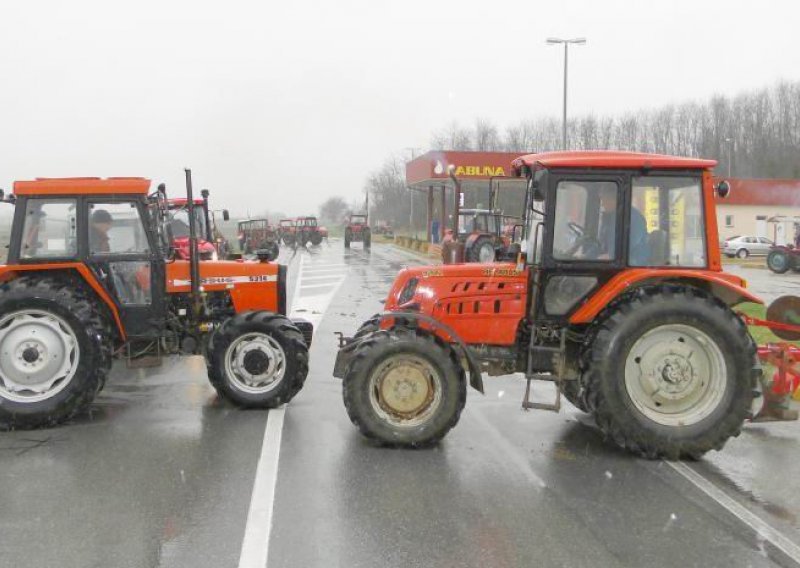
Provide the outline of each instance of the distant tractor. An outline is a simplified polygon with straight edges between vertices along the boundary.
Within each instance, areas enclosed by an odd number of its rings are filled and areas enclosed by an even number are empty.
[[[510,260],[510,246],[513,238],[503,231],[507,217],[500,212],[483,209],[461,209],[459,212],[457,240],[464,244],[464,258],[465,262],[488,263],[498,260]]]
[[[201,260],[217,260],[227,258],[230,251],[227,241],[217,227],[214,212],[210,210],[208,198],[209,194],[208,190],[202,190],[202,197],[194,200],[194,214],[198,231],[198,250]],[[167,222],[173,248],[178,258],[187,261],[189,257],[189,218],[187,200],[183,198],[171,198],[167,200],[169,215]],[[223,220],[228,221],[229,217],[228,209],[222,210]]]
[[[297,239],[297,228],[295,219],[284,218],[286,219],[279,219],[278,232],[279,239],[287,246],[295,246]]]
[[[364,249],[369,250],[371,247],[371,231],[368,222],[367,214],[350,214],[348,218],[344,233],[344,246],[349,249],[352,242],[362,242]]]
[[[277,259],[280,251],[278,233],[275,227],[271,225],[268,219],[254,219],[252,220],[240,221],[238,225],[238,231],[240,244],[243,255],[260,255],[265,256],[271,260]]]
[[[343,379],[343,400],[351,420],[367,438],[393,446],[425,446],[439,441],[458,421],[467,399],[467,384],[483,393],[483,375],[524,374],[527,382],[522,408],[559,410],[562,394],[579,409],[591,413],[605,438],[630,451],[649,458],[697,458],[709,450],[721,448],[730,437],[738,435],[751,410],[761,373],[752,336],[732,307],[743,302],[762,302],[748,291],[744,279],[722,271],[715,213],[715,193],[723,198],[729,192],[728,182],[712,183],[715,161],[638,153],[592,151],[531,154],[514,160],[513,169],[528,180],[524,253],[518,263],[464,264],[407,268],[399,273],[385,301],[384,312],[365,322],[353,337],[341,339],[333,375]],[[552,381],[556,394],[553,402],[531,400],[533,380]]]
[[[309,242],[314,246],[320,245],[324,239],[328,239],[328,233],[326,228],[318,225],[317,218],[313,216],[306,216],[296,218],[296,231],[297,245],[305,247]]]
[[[85,409],[103,387],[114,358],[126,359],[130,367],[152,366],[169,354],[203,354],[211,384],[221,396],[243,407],[271,408],[291,400],[303,386],[308,370],[308,349],[312,334],[311,323],[286,318],[286,268],[270,262],[199,261],[198,248],[201,232],[191,185],[191,175],[187,169],[187,215],[189,231],[189,260],[170,254],[169,205],[163,190],[148,195],[150,181],[142,178],[112,178],[45,179],[15,182],[13,195],[1,205],[16,207],[7,261],[0,269],[0,429],[34,428],[62,423]]]

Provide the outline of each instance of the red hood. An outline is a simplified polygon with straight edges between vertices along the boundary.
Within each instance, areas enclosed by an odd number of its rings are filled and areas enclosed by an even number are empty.
[[[189,237],[178,237],[173,239],[172,244],[178,258],[184,260],[188,260],[190,247],[189,242]],[[216,250],[215,246],[210,242],[203,239],[198,239],[198,252],[201,256],[205,254],[213,254]]]

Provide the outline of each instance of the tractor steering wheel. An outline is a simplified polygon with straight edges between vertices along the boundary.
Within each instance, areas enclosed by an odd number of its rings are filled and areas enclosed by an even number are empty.
[[[584,227],[575,222],[567,222],[567,227],[579,238],[583,237],[585,233]]]
[[[599,259],[602,249],[602,244],[596,237],[589,235],[581,235],[570,248],[566,251],[565,255],[568,257],[573,257],[578,250],[582,249],[582,254],[580,258],[591,260],[594,259]]]

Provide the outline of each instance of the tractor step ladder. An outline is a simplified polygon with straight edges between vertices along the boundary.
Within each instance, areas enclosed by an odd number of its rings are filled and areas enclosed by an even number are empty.
[[[559,412],[561,405],[561,384],[563,377],[565,366],[566,335],[564,330],[561,334],[560,344],[558,347],[531,345],[530,348],[529,361],[532,360],[531,353],[548,353],[557,357],[556,369],[556,373],[535,373],[531,371],[529,362],[529,370],[526,374],[526,388],[522,406],[523,410],[538,409]],[[553,403],[533,402],[529,399],[532,391],[532,380],[546,381],[555,383],[556,391],[555,401]]]
[[[151,353],[135,356],[132,350],[130,342],[126,345],[126,367],[130,369],[145,368],[152,368],[162,366],[162,357],[160,341],[155,341],[156,346],[155,353]]]

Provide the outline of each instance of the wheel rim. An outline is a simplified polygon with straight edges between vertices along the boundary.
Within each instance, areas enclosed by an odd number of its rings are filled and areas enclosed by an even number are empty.
[[[747,251],[743,249],[738,252],[738,257],[743,258],[747,257],[748,255]]]
[[[478,256],[480,263],[487,263],[493,261],[495,256],[493,247],[488,243],[484,243],[479,250]]]
[[[372,372],[370,379],[370,400],[373,410],[385,421],[395,426],[407,428],[415,427],[428,421],[436,412],[441,405],[442,383],[440,373],[427,361],[417,356],[403,354],[387,358]]]
[[[74,377],[80,360],[80,350],[76,335],[64,319],[49,312],[40,310],[22,310],[7,315],[0,319],[0,396],[11,401],[25,403],[35,403],[52,397],[64,390]]]
[[[649,419],[659,424],[671,426],[687,426],[701,421],[710,415],[719,405],[725,394],[726,376],[726,364],[723,354],[717,345],[708,335],[696,328],[681,324],[670,324],[654,328],[638,339],[629,352],[625,368],[625,384],[629,397],[638,410]]]
[[[262,394],[272,391],[280,384],[286,372],[286,355],[280,344],[273,338],[267,334],[254,332],[245,334],[236,339],[228,348],[225,355],[225,363],[226,373],[232,386],[241,391],[252,394]]]

